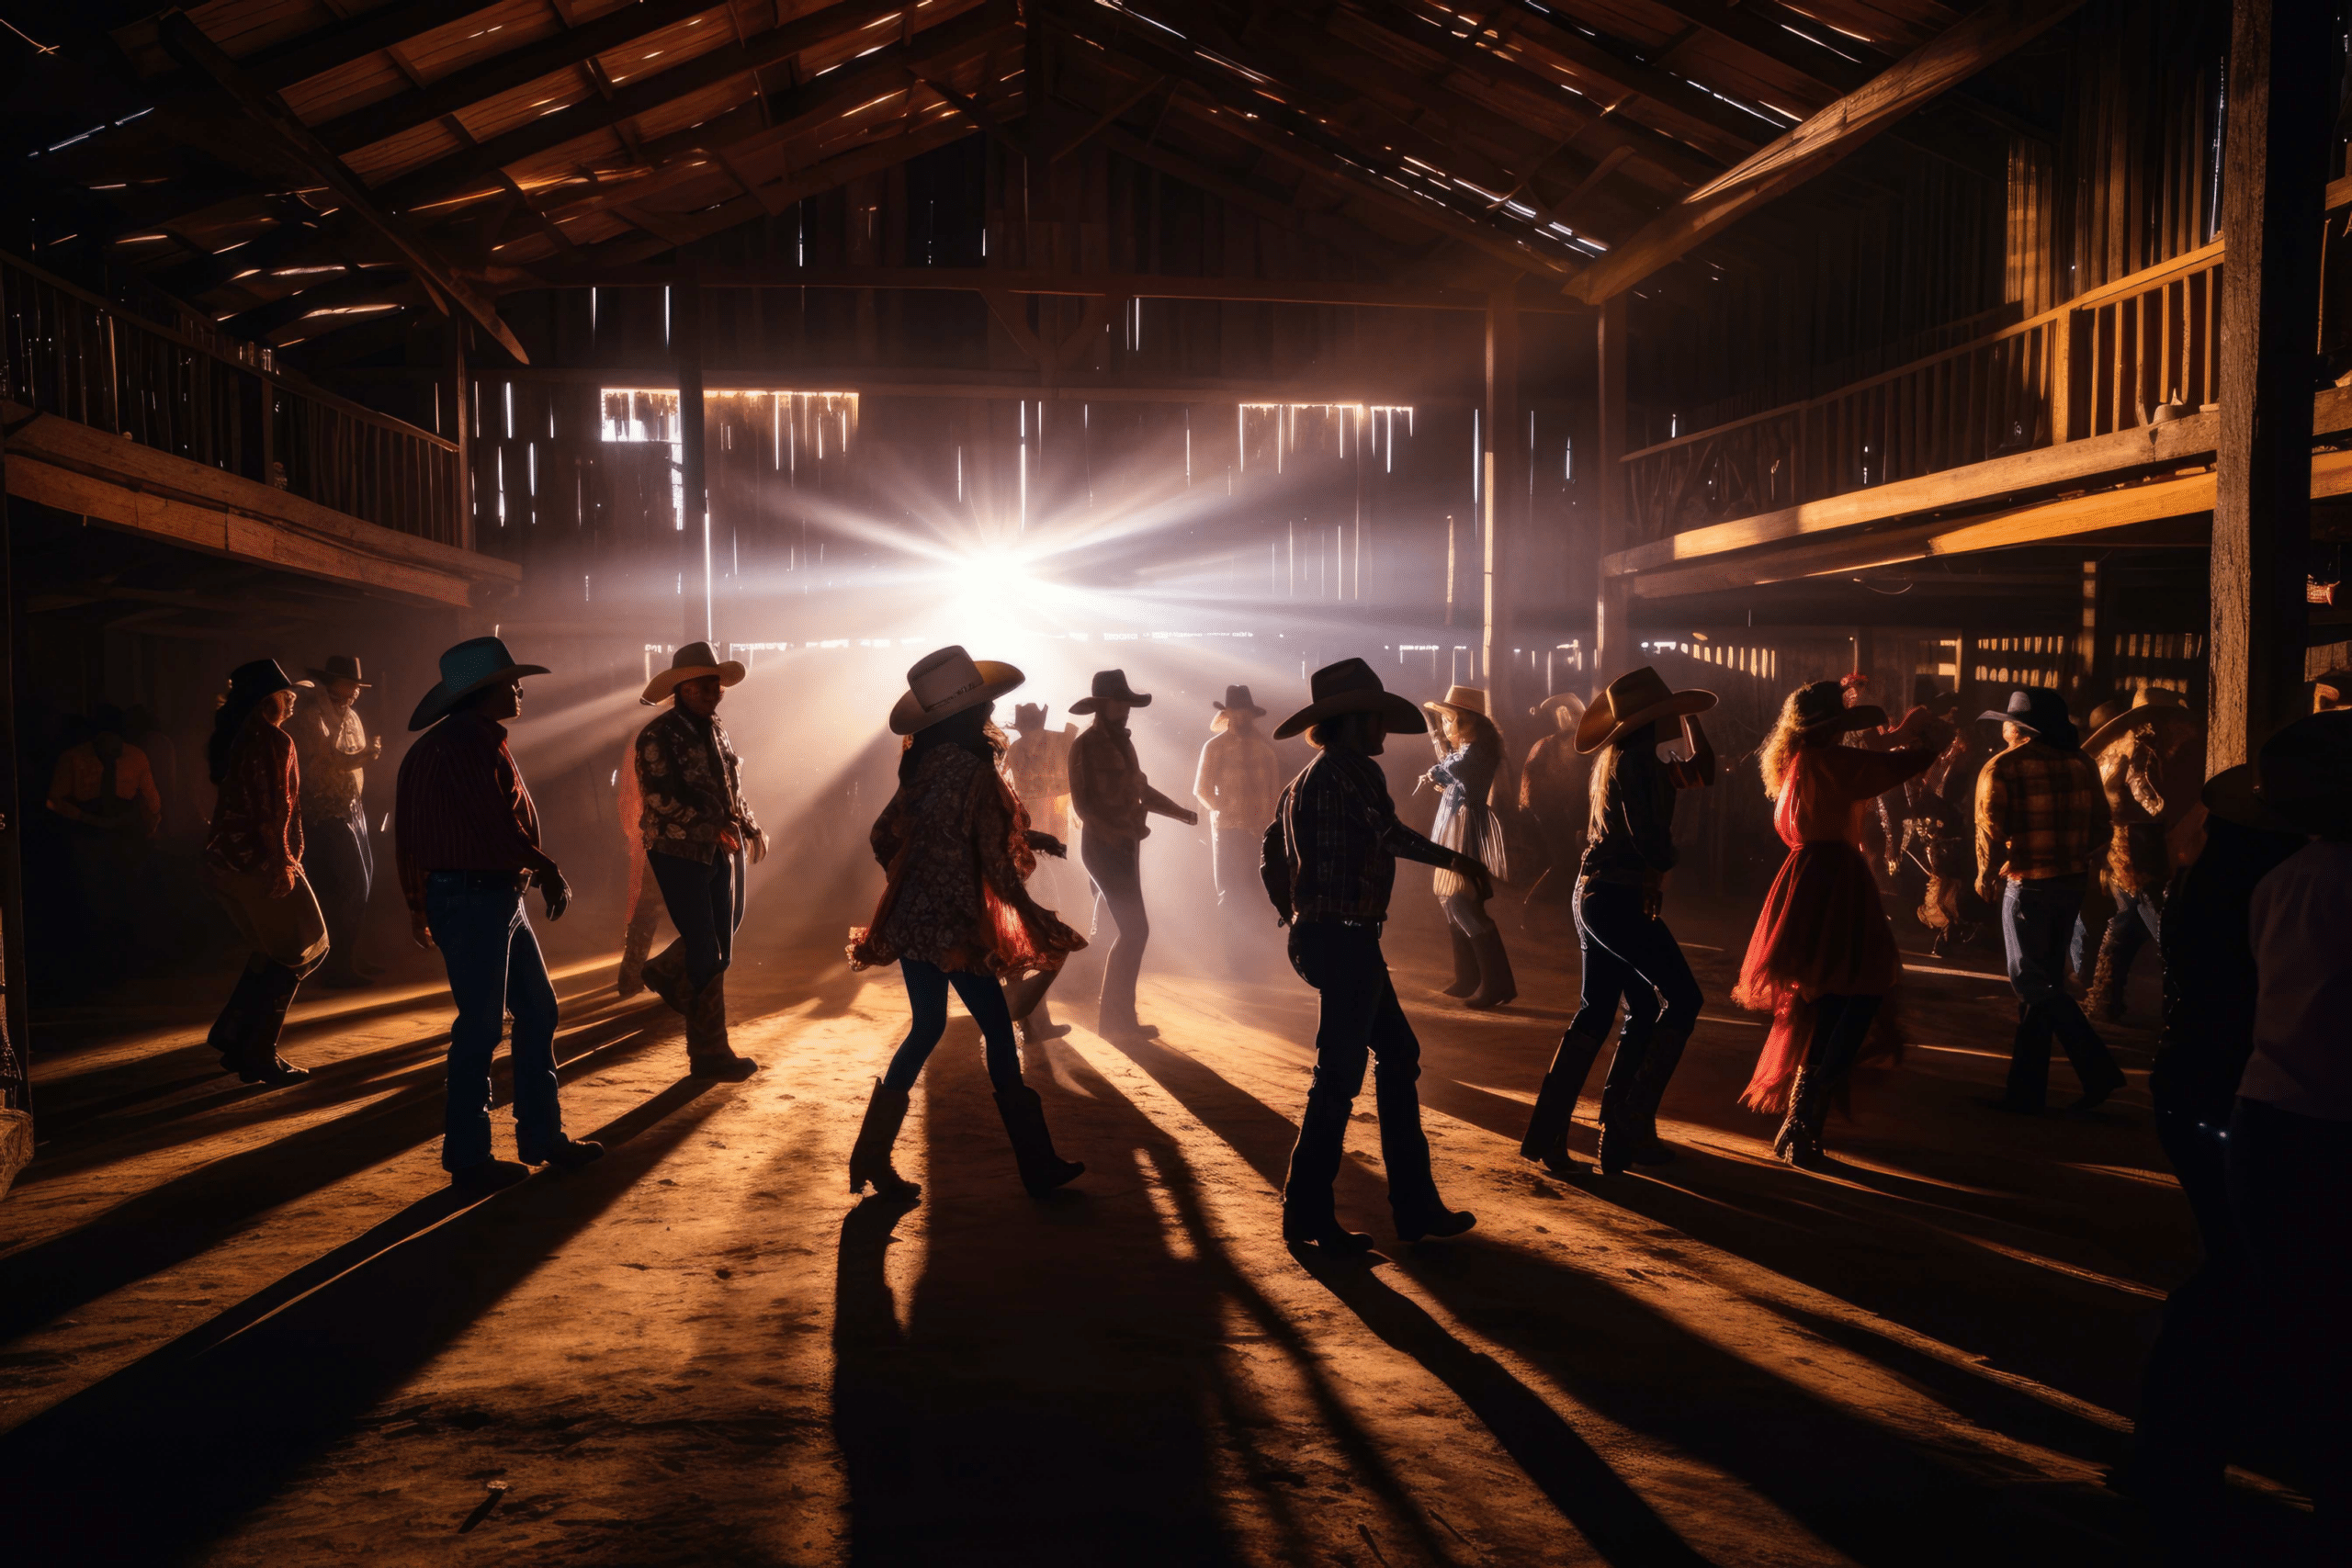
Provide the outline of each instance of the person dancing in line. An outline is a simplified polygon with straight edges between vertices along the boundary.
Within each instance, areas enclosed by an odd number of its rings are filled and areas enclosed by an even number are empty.
[[[1623,999],[1626,1013],[1601,1095],[1600,1161],[1603,1174],[1617,1174],[1630,1163],[1664,1164],[1674,1156],[1656,1133],[1656,1111],[1696,1021],[1702,993],[1662,913],[1665,878],[1677,861],[1670,827],[1675,792],[1713,783],[1715,754],[1695,716],[1715,705],[1715,694],[1701,690],[1674,691],[1647,665],[1611,682],[1586,711],[1577,727],[1577,750],[1598,756],[1590,783],[1588,835],[1574,900],[1582,962],[1581,1000],[1541,1087],[1521,1153],[1563,1178],[1582,1173],[1566,1150],[1566,1134],[1586,1078]],[[1679,718],[1689,758],[1668,761],[1658,757],[1661,721]]]
[[[1069,837],[1069,755],[1077,727],[1066,724],[1060,731],[1047,728],[1046,705],[1018,704],[1014,706],[1013,738],[1003,757],[1002,769],[1014,794],[1030,814],[1033,836],[1065,843]],[[1057,969],[1042,969],[1006,985],[1006,998],[1019,1043],[1026,1046],[1069,1034],[1071,1026],[1053,1021],[1046,995],[1061,972]],[[1064,857],[1050,856],[1040,862],[1028,881],[1033,897],[1053,908],[1066,907],[1065,895],[1085,897]]]
[[[1262,840],[1260,876],[1282,924],[1288,927],[1291,964],[1321,998],[1313,1077],[1283,1190],[1283,1240],[1354,1255],[1369,1249],[1374,1238],[1339,1225],[1333,1194],[1352,1105],[1370,1060],[1391,1208],[1397,1235],[1404,1243],[1462,1235],[1476,1223],[1472,1213],[1447,1209],[1438,1194],[1417,1095],[1420,1046],[1396,996],[1380,945],[1398,856],[1458,872],[1482,900],[1492,893],[1485,867],[1471,857],[1431,841],[1400,823],[1378,763],[1387,733],[1424,733],[1427,722],[1408,700],[1386,692],[1367,662],[1351,658],[1314,672],[1311,702],[1275,730],[1277,740],[1305,732],[1317,754],[1284,788]]]
[[[310,1076],[277,1055],[287,1011],[301,984],[325,960],[331,943],[322,913],[304,872],[299,768],[294,742],[283,728],[305,682],[291,682],[273,660],[258,660],[234,669],[208,747],[209,772],[219,791],[203,854],[204,877],[251,950],[243,972],[207,1037],[225,1069],[246,1082],[282,1088]]]
[[[1546,852],[1546,866],[1527,892],[1525,902],[1530,908],[1565,903],[1571,897],[1575,879],[1572,868],[1580,860],[1589,809],[1589,764],[1575,749],[1575,730],[1587,707],[1582,699],[1571,694],[1555,694],[1529,711],[1532,716],[1547,717],[1555,728],[1532,743],[1521,770],[1519,807],[1533,819]]]
[[[1790,694],[1758,758],[1766,794],[1775,801],[1774,828],[1790,851],[1759,912],[1733,998],[1740,1006],[1773,1014],[1773,1023],[1740,1102],[1758,1111],[1786,1111],[1771,1147],[1780,1159],[1806,1169],[1819,1166],[1826,1108],[1858,1059],[1883,999],[1900,977],[1901,960],[1875,879],[1860,848],[1864,817],[1884,795],[1930,767],[1942,749],[1924,723],[1895,736],[1895,750],[1860,750],[1838,744],[1845,733],[1879,729],[1887,717],[1876,705],[1845,706],[1838,682],[1821,680]]]
[[[1097,1031],[1107,1038],[1152,1038],[1158,1028],[1137,1021],[1136,988],[1144,950],[1150,933],[1140,883],[1140,840],[1148,835],[1148,816],[1157,813],[1195,826],[1199,817],[1148,785],[1125,722],[1131,709],[1149,705],[1151,694],[1132,693],[1122,669],[1095,673],[1089,696],[1070,705],[1070,713],[1094,716],[1091,725],[1073,739],[1069,764],[1072,807],[1081,825],[1080,858],[1098,892],[1096,931],[1101,931],[1100,911],[1107,908],[1117,933],[1104,964]]]
[[[1283,783],[1277,753],[1256,726],[1266,711],[1256,705],[1249,685],[1228,685],[1211,722],[1212,734],[1201,750],[1192,793],[1211,818],[1213,884],[1216,891],[1228,967],[1238,970],[1249,952],[1239,915],[1254,901],[1260,886],[1256,872],[1265,824],[1270,819]]]
[[[741,794],[740,761],[716,715],[725,688],[741,682],[746,670],[739,660],[718,661],[710,644],[697,641],[676,649],[671,668],[653,676],[639,698],[648,706],[670,698],[671,709],[645,726],[636,740],[635,763],[642,803],[639,838],[678,938],[642,967],[643,983],[685,1018],[690,1074],[696,1077],[739,1082],[757,1069],[755,1062],[734,1052],[729,1042],[724,987],[735,932],[743,917],[746,857],[754,864],[764,858],[768,842]]]
[[[2205,776],[2204,726],[2177,693],[2147,686],[2094,710],[2082,748],[2097,765],[2109,802],[2111,824],[2109,848],[2098,879],[2114,908],[2101,932],[2083,1008],[2092,1017],[2112,1022],[2123,1019],[2128,978],[2134,960],[2144,942],[2160,940],[2162,909],[2173,871],[2172,830],[2193,810]]]
[[[1076,1179],[1085,1167],[1057,1155],[1037,1094],[1023,1081],[1020,1054],[1000,976],[1057,968],[1086,941],[1030,897],[1025,885],[1038,852],[1063,854],[1059,842],[1030,830],[1026,810],[998,769],[1004,737],[989,721],[994,702],[1025,680],[1013,665],[972,660],[962,647],[949,646],[925,657],[908,671],[909,689],[889,713],[889,728],[910,739],[899,761],[899,788],[873,826],[870,843],[888,879],[868,926],[853,931],[848,955],[854,969],[896,963],[902,973],[912,1014],[908,1034],[873,1091],[849,1161],[850,1190],[911,1200],[921,1189],[894,1171],[890,1155],[908,1108],[910,1091],[944,1031],[951,986],[984,1035],[986,1066],[1021,1179],[1032,1194],[1042,1195]]]
[[[1487,713],[1487,692],[1455,683],[1443,699],[1421,705],[1440,720],[1430,739],[1437,759],[1421,780],[1442,792],[1430,837],[1436,842],[1481,863],[1494,880],[1509,878],[1501,821],[1489,802],[1505,751],[1502,734]],[[1467,1007],[1480,1010],[1503,1006],[1516,998],[1515,981],[1498,926],[1485,911],[1486,898],[1455,872],[1441,867],[1432,873],[1432,890],[1442,905],[1453,947],[1454,979],[1442,994],[1463,999]]]

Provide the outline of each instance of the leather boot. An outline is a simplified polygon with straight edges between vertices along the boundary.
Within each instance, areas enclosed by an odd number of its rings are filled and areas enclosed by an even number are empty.
[[[625,932],[624,946],[616,978],[616,992],[622,998],[634,996],[646,988],[643,975],[650,950],[651,931],[632,924]]]
[[[251,1030],[243,1041],[234,1068],[243,1081],[281,1088],[308,1078],[310,1071],[288,1063],[276,1053],[286,1016],[303,978],[300,971],[274,963],[263,974],[263,987],[257,995]]]
[[[1374,1246],[1372,1235],[1344,1229],[1336,1219],[1333,1186],[1341,1163],[1352,1101],[1325,1089],[1310,1089],[1302,1116],[1299,1135],[1291,1156],[1283,1190],[1283,1235],[1287,1244],[1314,1244],[1329,1252],[1358,1256]]]
[[[1451,941],[1454,969],[1453,982],[1442,989],[1442,994],[1459,998],[1468,998],[1479,989],[1482,977],[1478,953],[1473,939],[1449,921],[1447,928]]]
[[[849,1159],[849,1190],[854,1196],[869,1183],[879,1197],[913,1199],[920,1194],[921,1186],[898,1175],[891,1160],[892,1150],[909,1108],[908,1091],[891,1089],[877,1078]]]
[[[2130,961],[2123,952],[2125,944],[2111,925],[2102,936],[2091,981],[2083,1004],[2084,1010],[2093,1017],[2111,1021],[2120,1021],[2125,1014],[2123,965]]]
[[[2049,1004],[2019,1004],[2018,1024],[2013,1034],[2011,1059],[2002,1095],[1988,1103],[1991,1109],[2018,1114],[2039,1115],[2045,1110],[2050,1055],[2053,1032]]]
[[[1472,940],[1481,978],[1477,991],[1465,999],[1464,1006],[1476,1010],[1496,1008],[1510,1002],[1516,996],[1515,980],[1498,926],[1491,927],[1487,932]]]
[[[262,968],[249,965],[241,974],[232,994],[208,1034],[208,1045],[219,1055],[223,1071],[238,1071],[250,1040],[259,1023],[261,1003],[270,988],[268,965],[264,961]]]
[[[1826,1076],[1815,1066],[1800,1067],[1791,1088],[1789,1104],[1771,1147],[1775,1156],[1791,1165],[1806,1169],[1818,1168],[1822,1160],[1822,1125],[1826,1101]]]
[[[682,942],[673,940],[668,946],[643,964],[640,971],[643,985],[672,1009],[683,1015],[690,1011],[693,998],[692,983],[686,970]]]
[[[1664,1092],[1686,1046],[1690,1032],[1658,1029],[1653,1033],[1638,1071],[1612,1115],[1605,1094],[1600,1152],[1602,1173],[1617,1174],[1628,1164],[1659,1165],[1672,1162],[1675,1153],[1657,1136],[1656,1115]]]
[[[1061,1159],[1054,1148],[1039,1099],[1035,1090],[1023,1085],[1010,1089],[997,1089],[994,1097],[1013,1150],[1023,1183],[1033,1195],[1041,1196],[1069,1182],[1084,1171],[1083,1163]]]
[[[755,1061],[734,1053],[729,1036],[724,985],[725,976],[722,970],[694,995],[688,1014],[686,1032],[690,1075],[698,1077],[741,1082],[757,1069]]]
[[[1555,1176],[1570,1177],[1583,1174],[1583,1168],[1567,1154],[1567,1134],[1584,1081],[1603,1043],[1599,1037],[1565,1033],[1552,1067],[1544,1077],[1521,1149],[1523,1157],[1540,1163]]]

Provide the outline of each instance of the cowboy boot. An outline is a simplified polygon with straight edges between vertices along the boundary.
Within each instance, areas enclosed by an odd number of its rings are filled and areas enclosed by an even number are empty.
[[[687,1017],[686,1035],[690,1075],[698,1077],[740,1082],[756,1071],[756,1062],[734,1053],[729,1037],[723,971],[716,975],[694,995]]]
[[[616,993],[622,998],[631,997],[645,989],[643,976],[650,952],[652,932],[632,923],[625,932],[624,946],[616,978]]]
[[[1459,998],[1469,998],[1480,988],[1481,976],[1478,952],[1473,939],[1449,921],[1447,929],[1451,940],[1455,976],[1452,984],[1442,989],[1442,994]]]
[[[2102,935],[2090,984],[2084,999],[2083,1010],[2091,1016],[2111,1021],[2120,1021],[2125,1012],[2123,984],[2130,955],[2124,953],[2125,943],[2111,924]]]
[[[693,996],[692,983],[686,970],[682,941],[674,941],[641,966],[640,975],[645,988],[651,990],[663,1003],[683,1015],[690,1010]]]
[[[1987,1103],[1989,1108],[2018,1114],[2041,1115],[2046,1106],[2049,1061],[2054,1031],[2048,1004],[2021,1004],[2012,1043],[2012,1053],[2002,1095]]]
[[[1474,940],[1475,951],[1482,980],[1476,993],[1464,999],[1464,1005],[1476,1010],[1500,1007],[1516,998],[1515,980],[1498,926]]]
[[[1352,1100],[1326,1091],[1310,1089],[1283,1189],[1282,1237],[1290,1245],[1313,1245],[1334,1254],[1358,1257],[1374,1246],[1373,1235],[1346,1229],[1337,1222],[1333,1189],[1342,1157]]]
[[[1521,1149],[1523,1157],[1543,1164],[1552,1174],[1566,1178],[1583,1174],[1583,1168],[1567,1154],[1567,1134],[1584,1081],[1603,1043],[1600,1037],[1565,1033],[1552,1066],[1544,1077]]]
[[[1656,1134],[1656,1114],[1664,1091],[1687,1043],[1690,1032],[1660,1029],[1653,1032],[1634,1078],[1613,1106],[1610,1092],[1604,1089],[1600,1152],[1602,1174],[1618,1174],[1629,1164],[1655,1165],[1671,1163],[1676,1155]]]
[[[1822,1159],[1821,1134],[1827,1096],[1826,1075],[1815,1066],[1800,1066],[1791,1089],[1789,1101],[1782,1123],[1772,1143],[1773,1156],[1794,1167],[1809,1169],[1818,1168]]]
[[[1021,1025],[1024,1044],[1034,1044],[1043,1041],[1062,1037],[1070,1033],[1071,1026],[1066,1023],[1057,1023],[1051,1017],[1046,998],[1041,995]]]
[[[253,1026],[235,1062],[235,1069],[243,1081],[275,1088],[300,1082],[311,1076],[307,1069],[292,1065],[276,1053],[286,1016],[302,980],[302,973],[287,965],[273,964],[264,974],[265,988],[257,998]]]
[[[237,1071],[250,1038],[258,1024],[262,1000],[269,989],[269,967],[265,961],[263,968],[246,967],[241,974],[232,994],[208,1033],[208,1045],[219,1055],[223,1071]]]
[[[849,1185],[853,1196],[870,1183],[879,1197],[912,1199],[920,1195],[921,1186],[898,1175],[890,1156],[909,1107],[909,1092],[892,1089],[877,1078],[849,1159]]]
[[[1075,1179],[1085,1168],[1081,1162],[1062,1160],[1055,1151],[1038,1095],[1024,1084],[996,1091],[994,1097],[1016,1158],[1021,1179],[1033,1196],[1041,1196]]]

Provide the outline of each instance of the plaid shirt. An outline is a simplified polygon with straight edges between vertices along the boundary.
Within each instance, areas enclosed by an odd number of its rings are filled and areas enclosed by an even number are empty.
[[[2110,833],[2110,809],[2097,767],[2080,750],[2061,750],[2041,741],[2029,741],[2002,751],[1986,765],[1978,779],[1975,811],[1979,887],[2000,876],[2027,881],[2083,874],[2106,854]]]
[[[1262,840],[1261,874],[1272,901],[1285,921],[1327,919],[1377,922],[1385,919],[1398,856],[1442,867],[1459,863],[1461,858],[1399,822],[1384,775],[1373,760],[1350,751],[1326,748],[1283,789]]]
[[[1212,825],[1219,833],[1241,831],[1257,836],[1272,815],[1282,785],[1279,760],[1272,745],[1254,730],[1247,735],[1227,731],[1212,736],[1202,748],[1193,785],[1194,796],[1212,807]]]

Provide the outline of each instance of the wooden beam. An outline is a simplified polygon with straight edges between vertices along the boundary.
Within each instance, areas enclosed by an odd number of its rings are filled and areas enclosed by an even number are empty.
[[[1402,265],[1408,257],[1395,243],[1335,213],[1311,213],[1248,185],[1242,179],[1211,168],[1159,142],[1114,124],[1102,128],[1095,135],[1111,151],[1169,175],[1286,231],[1319,243],[1339,255],[1359,263],[1368,259],[1390,265]]]
[[[1598,558],[1592,664],[1589,670],[1595,695],[1605,682],[1632,667],[1634,646],[1629,619],[1630,597],[1625,581],[1609,570],[1611,553],[1622,549],[1631,531],[1629,484],[1622,458],[1628,442],[1628,301],[1622,294],[1605,300],[1597,313],[1596,344],[1598,435],[1597,471],[1600,505],[1593,509],[1592,534],[1588,546]]]
[[[1011,400],[1044,398],[1067,401],[1195,403],[1228,406],[1238,401],[1312,404],[1391,404],[1468,409],[1480,406],[1482,392],[1475,383],[1418,381],[1402,373],[1385,380],[1357,377],[1313,381],[1226,378],[1164,378],[1141,381],[1109,373],[1069,374],[1049,387],[1030,372],[876,368],[872,366],[799,365],[787,369],[706,367],[707,391],[774,391],[782,378],[798,391],[855,393],[863,396]],[[530,367],[479,372],[478,379],[638,389],[670,389],[677,383],[673,365],[623,367]],[[338,378],[349,383],[414,380],[431,373],[421,367],[351,368]]]
[[[1903,116],[2042,33],[2077,7],[2082,0],[1987,0],[1975,11],[1860,89],[1831,104],[1724,174],[1702,185],[1585,272],[1570,291],[1590,303],[1630,289],[1731,223],[1833,165]]]
[[[1485,317],[1485,399],[1480,429],[1483,611],[1481,669],[1493,713],[1516,714],[1526,705],[1525,682],[1520,678],[1515,656],[1517,574],[1527,555],[1527,456],[1520,398],[1520,325],[1514,288],[1496,290]]]
[[[408,222],[379,207],[365,184],[311,136],[307,128],[274,96],[244,77],[232,60],[182,12],[167,15],[160,25],[164,42],[193,68],[206,75],[282,144],[288,155],[314,172],[349,212],[376,231],[400,252],[427,288],[455,302],[501,343],[518,362],[527,362],[527,355],[497,314],[494,304],[426,243]]]
[[[268,92],[281,90],[481,11],[486,0],[395,0],[356,17],[313,29],[249,53],[237,62],[249,78]],[[137,58],[151,23],[138,23],[113,34],[128,53]]]
[[[2303,0],[2233,0],[2230,51],[2229,121],[2222,175],[2222,230],[2230,241],[2220,304],[2222,331],[2216,396],[2220,428],[2210,598],[2208,766],[2213,772],[2253,761],[2268,736],[2295,717],[2301,705],[2311,543],[2310,493],[2300,472],[2312,436],[2313,327],[2321,299],[2323,193],[2335,151],[2336,31],[2331,8]]]

